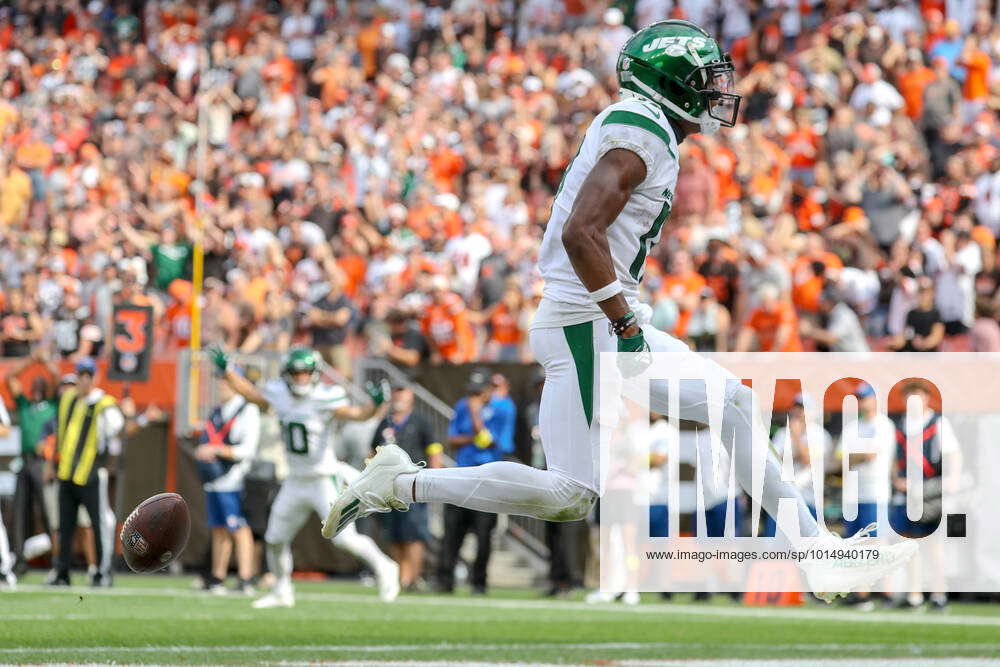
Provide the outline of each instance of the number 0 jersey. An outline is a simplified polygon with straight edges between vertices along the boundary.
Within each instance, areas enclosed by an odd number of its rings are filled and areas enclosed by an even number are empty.
[[[670,212],[679,169],[677,139],[664,113],[650,101],[630,96],[608,107],[595,118],[588,129],[576,155],[568,167],[555,199],[540,251],[539,266],[545,284],[542,301],[532,324],[534,328],[572,325],[603,317],[602,310],[589,299],[589,291],[577,276],[562,242],[563,229],[585,180],[600,158],[612,149],[627,149],[641,158],[646,166],[646,177],[635,189],[618,217],[608,228],[607,235],[617,276],[623,286],[626,299],[635,304],[648,250],[659,240],[662,228]]]
[[[278,417],[285,446],[289,477],[306,477],[332,475],[337,471],[338,464],[333,445],[335,422],[333,411],[349,403],[345,390],[341,386],[317,384],[308,395],[301,397],[294,395],[282,379],[272,379],[265,384],[262,393]]]

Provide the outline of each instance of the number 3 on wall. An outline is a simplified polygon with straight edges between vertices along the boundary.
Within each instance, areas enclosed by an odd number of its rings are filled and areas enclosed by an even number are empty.
[[[152,324],[153,312],[151,306],[139,306],[128,304],[115,307],[113,314],[113,333],[110,340],[111,354],[111,363],[108,370],[108,378],[114,380],[146,382],[149,378],[153,343]]]
[[[148,324],[149,314],[148,310],[130,309],[122,309],[115,312],[116,322],[115,332],[121,332],[115,334],[114,343],[117,352],[125,354],[140,354],[146,349],[147,341],[146,329]]]

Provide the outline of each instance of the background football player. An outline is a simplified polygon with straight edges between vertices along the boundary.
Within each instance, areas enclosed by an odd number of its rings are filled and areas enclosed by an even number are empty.
[[[474,467],[420,471],[398,447],[386,445],[371,460],[361,477],[339,497],[324,521],[324,535],[334,535],[356,518],[372,512],[406,508],[412,502],[447,502],[482,511],[529,515],[554,522],[585,518],[600,489],[600,428],[597,414],[601,351],[690,353],[705,382],[681,383],[679,418],[707,424],[709,401],[705,391],[715,377],[726,390],[722,427],[724,444],[732,457],[740,486],[752,494],[754,437],[766,438],[749,388],[718,364],[694,354],[683,342],[648,325],[652,309],[637,300],[649,249],[657,242],[671,209],[679,170],[679,144],[689,133],[711,134],[736,122],[740,98],[735,92],[733,61],[707,32],[684,20],[666,20],[646,26],[626,42],[619,54],[617,72],[623,98],[596,116],[564,175],[544,234],[539,261],[546,288],[529,333],[532,353],[544,365],[546,380],[540,408],[540,431],[548,470],[502,461]],[[840,562],[820,561],[803,563],[811,588],[828,601],[864,583],[869,583],[913,553],[915,543],[884,547],[878,560]],[[776,517],[780,497],[795,499],[801,537],[822,536],[818,548],[843,549],[841,538],[820,529],[793,483],[783,481],[778,459],[767,458],[760,502],[767,512]],[[651,410],[668,413],[666,382],[650,388]],[[862,534],[850,546],[859,547]]]
[[[285,445],[289,472],[272,505],[265,537],[268,565],[276,580],[272,592],[252,603],[255,608],[294,606],[294,593],[291,581],[293,563],[290,544],[313,510],[322,517],[337,495],[339,487],[358,473],[355,469],[337,460],[333,447],[333,431],[336,420],[363,421],[375,416],[387,395],[381,386],[369,386],[372,402],[365,406],[351,405],[343,387],[320,383],[318,362],[314,350],[294,347],[287,355],[282,366],[281,377],[269,380],[261,391],[233,367],[225,353],[217,349],[210,350],[213,363],[237,392],[263,409],[273,409],[279,421]],[[375,573],[381,598],[391,602],[399,593],[399,567],[380,550],[373,540],[353,529],[337,535],[333,540],[334,545],[348,551],[370,566]]]

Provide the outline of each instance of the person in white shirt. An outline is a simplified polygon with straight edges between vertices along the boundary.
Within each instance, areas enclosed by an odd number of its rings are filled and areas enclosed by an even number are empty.
[[[903,43],[907,32],[913,31],[919,33],[923,33],[923,25],[919,13],[912,0],[889,0],[885,7],[876,13],[875,18],[877,23],[885,29],[893,41]]]
[[[901,95],[895,87],[883,79],[880,67],[873,63],[868,63],[864,67],[860,78],[861,82],[855,88],[849,101],[850,106],[859,111],[865,111],[870,104],[874,107],[869,120],[877,126],[887,126],[892,119],[892,112],[903,107],[904,101]]]
[[[895,443],[895,426],[887,416],[877,412],[877,401],[874,389],[868,383],[861,383],[853,393],[857,400],[857,421],[849,420],[845,412],[845,424],[837,449],[837,456],[845,464],[843,501],[845,514],[849,514],[855,498],[857,510],[853,519],[844,518],[844,534],[853,534],[877,521],[878,504],[887,502],[890,488],[889,463],[894,455]]]
[[[605,72],[614,72],[621,47],[633,36],[633,30],[624,24],[624,14],[620,9],[613,7],[605,11],[603,17],[604,25],[599,34],[599,42],[602,47],[602,52],[606,54],[605,59]]]
[[[234,545],[239,579],[238,590],[247,595],[255,593],[251,581],[253,574],[253,535],[244,513],[242,500],[243,480],[257,451],[261,428],[259,407],[247,401],[224,382],[218,384],[221,404],[213,410],[205,424],[203,435],[195,453],[205,493],[207,514],[212,536],[212,557],[211,574],[205,588],[213,593],[222,594],[226,592],[223,584],[226,577]]]
[[[836,453],[838,459],[842,460],[844,481],[842,502],[844,514],[843,534],[852,535],[878,522],[878,505],[887,503],[889,498],[890,480],[889,467],[895,452],[895,425],[886,415],[877,413],[877,398],[874,390],[868,383],[861,383],[855,390],[857,405],[856,420],[854,415],[845,411],[843,429]],[[847,602],[863,612],[875,609],[867,588],[847,597]],[[874,537],[878,532],[876,527],[870,532]]]
[[[288,54],[291,59],[297,61],[308,61],[314,58],[314,44],[315,22],[314,17],[304,12],[303,3],[295,3],[290,14],[283,19],[281,26],[281,36],[288,44]]]
[[[942,269],[935,278],[937,283],[935,304],[945,325],[947,334],[952,335],[964,332],[974,324],[975,302],[975,277],[983,267],[980,246],[972,240],[968,231],[960,231],[956,234],[949,230],[944,230],[940,236],[943,249],[943,262]]]
[[[995,158],[991,164],[990,169],[985,170],[978,178],[975,183],[976,192],[975,211],[978,221],[989,228],[994,235],[1000,235],[1000,158]]]

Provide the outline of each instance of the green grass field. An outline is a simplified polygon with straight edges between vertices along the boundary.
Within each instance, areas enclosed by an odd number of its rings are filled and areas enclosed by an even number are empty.
[[[752,608],[721,600],[712,604],[662,603],[650,596],[633,608],[619,604],[591,605],[578,601],[543,601],[530,591],[498,591],[487,597],[404,595],[393,604],[380,603],[373,590],[342,582],[297,582],[298,605],[292,610],[252,610],[246,597],[214,597],[192,590],[190,577],[118,576],[115,589],[47,589],[33,575],[15,592],[0,592],[0,663],[83,662],[220,664],[253,662],[352,661],[361,665],[390,661],[462,661],[578,663],[721,658],[768,658],[795,665],[806,659],[839,659],[866,665],[874,658],[905,658],[911,666],[919,658],[1000,656],[1000,608],[986,605],[954,605],[947,614],[880,611],[866,614],[836,607]]]

